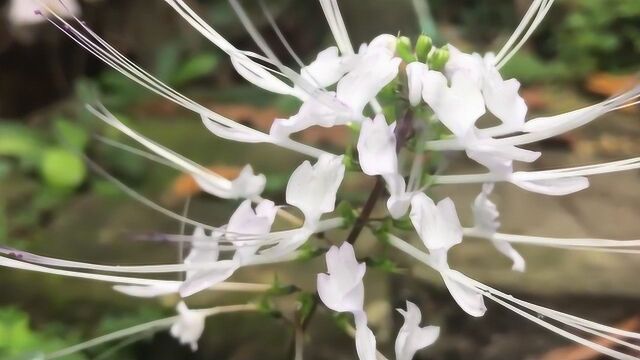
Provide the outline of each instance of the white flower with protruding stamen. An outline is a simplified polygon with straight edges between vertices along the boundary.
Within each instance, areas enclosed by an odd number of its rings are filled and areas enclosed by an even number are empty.
[[[189,309],[184,302],[180,302],[177,306],[177,310],[179,314],[177,321],[173,324],[170,330],[171,335],[177,339],[178,339],[181,344],[190,345],[191,350],[195,352],[198,348],[198,342],[204,331],[206,315]]]
[[[463,231],[454,205],[450,198],[443,199],[436,205],[426,194],[420,193],[412,198],[411,212],[410,217],[416,231],[429,251],[431,260],[442,276],[446,286],[454,299],[463,310],[469,314],[476,317],[482,316],[486,310],[482,294],[476,290],[454,280],[449,274],[456,271],[449,269],[448,258],[448,252],[450,248],[462,242]]]
[[[412,302],[406,300],[406,310],[396,309],[404,318],[404,323],[398,333],[395,344],[395,348],[396,360],[412,360],[416,352],[433,344],[439,336],[440,328],[435,326],[420,327],[420,323],[422,319],[422,315],[419,308]]]

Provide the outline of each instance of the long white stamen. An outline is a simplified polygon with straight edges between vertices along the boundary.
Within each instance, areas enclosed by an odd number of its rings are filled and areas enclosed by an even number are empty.
[[[538,10],[543,0],[535,0],[530,6],[516,29],[505,44],[497,54],[495,58],[496,64],[500,61],[513,46],[522,33],[526,28],[529,24],[531,20]]]
[[[202,223],[182,216],[163,207],[147,198],[126,185],[118,180],[97,164],[85,156],[85,161],[93,170],[113,184],[126,194],[142,204],[168,217],[179,221],[183,221],[191,225],[204,228],[205,229],[218,232],[223,230],[217,227]]]
[[[167,318],[156,320],[113,332],[84,342],[52,353],[44,356],[46,360],[61,358],[102,344],[146,332],[151,333],[164,330],[168,328],[178,320],[179,316],[173,316]],[[258,310],[255,304],[243,304],[239,305],[220,306],[208,309],[193,310],[201,313],[208,317],[219,314],[241,312]]]
[[[151,279],[134,277],[119,276],[99,274],[58,269],[31,264],[0,256],[0,266],[17,269],[69,277],[87,279],[104,282],[119,284],[146,286],[173,287],[177,287],[182,283],[177,281]],[[263,284],[249,284],[241,283],[223,282],[212,287],[211,290],[224,291],[261,292],[268,290],[271,285]]]
[[[59,259],[47,257],[16,250],[0,248],[0,253],[14,257],[27,263],[55,267],[60,267],[70,269],[79,269],[106,272],[119,273],[159,274],[166,273],[176,273],[188,271],[203,270],[214,270],[218,268],[226,268],[227,264],[214,262],[208,263],[180,264],[142,265],[132,266],[114,265],[105,265]],[[245,266],[255,266],[286,262],[295,260],[299,254],[293,253],[275,260],[257,257]]]
[[[431,267],[435,270],[455,280],[472,288],[478,289],[484,296],[513,311],[517,314],[542,326],[564,337],[593,349],[599,352],[613,357],[617,359],[636,359],[634,357],[606,347],[589,340],[580,337],[547,322],[508,303],[509,302],[514,303],[527,309],[550,318],[563,324],[571,326],[580,330],[580,327],[616,335],[634,338],[640,338],[640,334],[617,329],[600,324],[529,303],[515,298],[483,284],[468,277],[458,272],[440,268],[434,264],[427,254],[418,249],[401,239],[390,234],[389,239],[391,245],[423,263]],[[625,342],[617,342],[622,344]]]
[[[434,182],[438,184],[464,184],[494,182],[514,182],[537,181],[565,179],[596,175],[632,170],[640,168],[640,156],[619,162],[611,162],[580,167],[576,167],[560,169],[553,171],[524,171],[514,172],[509,178],[491,173],[477,174],[453,175],[439,175],[433,177]]]
[[[354,51],[339,8],[336,0],[319,0],[324,14],[327,20],[331,31],[338,47],[343,54],[349,55],[354,54]]]
[[[616,240],[606,239],[584,238],[563,238],[545,237],[497,233],[490,235],[473,228],[464,228],[464,234],[468,236],[487,238],[514,243],[548,246],[558,246],[593,247],[626,248],[631,248],[640,247],[640,240]]]
[[[552,6],[555,0],[547,0],[542,4],[541,4],[538,12],[535,18],[532,22],[531,25],[520,41],[513,48],[509,53],[502,58],[496,63],[496,67],[499,69],[503,67],[517,52],[526,42],[534,32],[543,20],[548,12]]]
[[[208,109],[187,98],[152,76],[130,61],[78,20],[78,22],[98,44],[94,43],[59,16],[51,9],[44,5],[42,6],[64,26],[60,26],[53,21],[50,22],[82,47],[95,56],[124,75],[155,93],[162,96],[175,103],[210,119],[224,126],[254,137],[262,137],[270,141],[264,141],[313,157],[317,157],[326,152],[292,140],[284,141],[272,138],[267,134],[240,124]]]

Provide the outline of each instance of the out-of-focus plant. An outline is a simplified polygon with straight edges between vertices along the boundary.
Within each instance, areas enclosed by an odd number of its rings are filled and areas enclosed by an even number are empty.
[[[515,31],[495,54],[464,53],[452,45],[436,46],[428,35],[410,37],[382,34],[354,49],[336,0],[319,0],[337,46],[324,49],[307,66],[290,50],[301,68],[294,70],[281,61],[237,0],[230,0],[231,7],[263,53],[240,51],[181,0],[165,0],[175,11],[228,56],[238,74],[261,89],[298,99],[301,104],[296,115],[275,118],[267,132],[240,123],[194,101],[139,68],[82,23],[70,23],[61,18],[58,25],[74,40],[124,75],[195,114],[207,130],[225,140],[251,144],[263,143],[309,157],[291,171],[282,204],[262,197],[268,180],[248,163],[232,180],[159,144],[126,125],[100,102],[85,106],[90,113],[144,147],[126,150],[189,175],[204,192],[224,200],[241,201],[225,225],[210,225],[176,213],[151,201],[103,171],[104,176],[144,205],[193,228],[192,234],[158,234],[141,239],[189,246],[188,255],[166,264],[108,265],[50,257],[0,246],[0,266],[111,283],[116,291],[136,298],[180,297],[175,315],[131,326],[47,355],[50,360],[147,332],[164,330],[195,352],[209,317],[227,313],[253,312],[279,319],[293,330],[292,358],[302,360],[308,323],[318,308],[336,312],[340,328],[353,337],[360,360],[387,359],[379,351],[365,306],[364,276],[369,268],[398,273],[399,266],[386,255],[391,249],[440,276],[454,301],[470,316],[481,317],[488,311],[484,301],[491,301],[561,336],[618,359],[629,359],[638,346],[619,338],[640,339],[639,333],[617,329],[525,301],[485,284],[451,268],[448,255],[452,247],[464,248],[468,238],[486,241],[511,262],[512,271],[525,272],[525,259],[512,244],[524,244],[556,249],[638,253],[640,242],[609,239],[569,239],[500,233],[499,208],[491,199],[495,183],[506,183],[532,193],[559,197],[587,189],[590,176],[640,169],[640,158],[540,171],[516,171],[515,163],[534,163],[542,154],[523,146],[560,135],[590,123],[610,112],[638,104],[640,86],[593,105],[552,116],[527,119],[528,110],[517,79],[504,79],[500,71],[524,45],[552,8],[554,0],[534,0]],[[316,290],[312,294],[293,284],[242,283],[230,281],[241,268],[308,260],[324,253],[327,271],[316,274]],[[420,308],[408,300],[399,312],[404,319],[395,339],[395,360],[410,360],[419,351],[437,341],[439,327],[423,325]],[[481,189],[472,204],[473,222],[463,227],[453,200],[448,197],[435,201],[429,190],[432,186],[475,185]],[[300,142],[295,134],[317,127],[348,127],[353,133],[352,143],[340,149],[327,149]],[[184,302],[193,295],[212,291],[232,291],[256,295],[252,301],[193,310]],[[369,177],[375,182],[366,201],[343,197],[347,203],[335,208],[345,178],[358,179]],[[465,174],[445,174],[441,163],[444,152],[459,152],[478,164],[482,171]],[[364,230],[372,232],[385,250],[363,262],[357,259],[355,246]],[[295,296],[295,306],[279,306],[275,298]],[[192,78],[190,69],[168,77],[174,81]],[[584,336],[583,331],[612,341],[606,345]],[[339,247],[325,235],[335,230],[335,237],[344,236]],[[264,13],[276,34],[281,32],[266,8]],[[152,274],[178,274],[180,279],[161,279]],[[277,216],[290,226],[275,230]],[[380,216],[372,216],[378,202],[384,203]],[[492,125],[482,126],[482,120],[494,121]],[[278,36],[286,48],[286,38]]]
[[[562,0],[559,5],[563,7],[565,15],[559,19],[558,27],[549,32],[551,45],[557,53],[557,61],[567,65],[576,76],[583,76],[596,70],[621,71],[638,69],[637,56],[632,55],[640,53],[640,2],[636,1],[613,0],[609,1],[587,0]]]
[[[49,325],[45,328],[37,331],[31,328],[28,314],[15,308],[0,308],[0,358],[4,359],[25,360],[32,359],[44,349],[48,349],[52,351],[61,347],[70,345],[78,339],[69,328],[63,328],[58,325]],[[71,360],[83,360],[87,358],[81,354],[72,354],[66,359]]]

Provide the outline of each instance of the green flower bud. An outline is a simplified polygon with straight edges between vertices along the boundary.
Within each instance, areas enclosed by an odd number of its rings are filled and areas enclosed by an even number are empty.
[[[449,51],[446,47],[444,48],[437,49],[429,56],[428,63],[430,69],[438,71],[443,70],[449,58]]]
[[[428,56],[433,46],[433,40],[428,36],[423,34],[418,37],[416,44],[415,49],[417,60],[421,62],[426,63],[428,59]]]
[[[404,61],[408,63],[416,61],[413,51],[411,41],[408,37],[402,36],[398,38],[396,44],[396,52],[399,57]]]

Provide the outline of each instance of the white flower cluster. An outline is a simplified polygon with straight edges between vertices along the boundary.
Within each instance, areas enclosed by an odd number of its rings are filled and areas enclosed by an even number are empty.
[[[65,12],[43,1],[41,11],[73,40],[109,65],[148,89],[196,113],[209,131],[222,138],[249,143],[267,142],[315,158],[315,163],[306,160],[291,173],[286,190],[286,204],[278,205],[261,197],[267,179],[247,165],[237,179],[231,181],[158,144],[127,127],[102,106],[88,106],[88,110],[150,151],[146,156],[190,174],[207,194],[227,199],[244,199],[225,225],[215,226],[199,223],[158,206],[112,179],[130,194],[159,211],[194,226],[193,236],[166,237],[190,244],[190,252],[181,264],[136,266],[109,266],[55,259],[3,248],[2,266],[115,283],[115,290],[132,296],[151,297],[175,293],[184,298],[203,291],[265,291],[269,285],[233,283],[228,280],[242,267],[289,261],[298,258],[300,248],[315,234],[347,225],[353,226],[355,238],[325,252],[328,272],[317,276],[317,293],[324,306],[334,311],[354,314],[356,349],[361,360],[380,359],[374,334],[367,324],[363,280],[367,265],[358,262],[352,244],[366,222],[377,197],[357,211],[355,220],[340,216],[322,220],[323,216],[334,212],[339,189],[346,174],[360,172],[386,184],[388,218],[409,220],[424,248],[419,249],[388,231],[384,234],[392,247],[438,271],[455,302],[467,313],[478,318],[486,313],[485,299],[489,299],[565,337],[622,360],[633,357],[555,326],[552,322],[605,337],[624,347],[630,344],[619,337],[640,339],[640,334],[619,330],[519,300],[474,280],[451,268],[447,260],[448,250],[462,242],[465,236],[487,239],[513,262],[513,270],[525,271],[525,260],[510,244],[523,243],[549,247],[629,250],[640,245],[638,241],[559,239],[499,234],[498,208],[489,198],[495,183],[508,182],[526,190],[548,195],[564,195],[588,188],[587,176],[640,168],[640,158],[548,171],[514,172],[514,161],[533,162],[542,154],[519,147],[554,136],[586,124],[608,112],[635,104],[640,94],[640,86],[596,105],[555,116],[526,120],[527,108],[515,79],[504,80],[499,71],[528,38],[552,6],[553,0],[535,0],[520,25],[498,55],[467,54],[450,45],[437,49],[425,35],[419,38],[414,49],[404,38],[383,34],[360,46],[357,52],[353,49],[336,0],[319,0],[337,44],[320,52],[315,60],[295,71],[281,63],[236,1],[229,1],[264,54],[258,54],[237,49],[181,0],[165,0],[179,15],[226,54],[239,74],[262,89],[298,98],[302,104],[297,113],[286,119],[275,119],[268,134],[249,128],[202,106],[163,83],[126,58],[81,22],[66,22]],[[357,159],[351,154],[338,155],[292,140],[291,135],[313,126],[330,127],[347,125],[359,132],[356,145]],[[395,359],[410,360],[417,351],[434,343],[439,334],[439,327],[420,327],[421,313],[416,305],[407,301],[406,310],[399,310],[405,321],[396,338]],[[449,197],[436,202],[424,192],[429,185],[482,184],[482,190],[472,205],[475,224],[467,229],[461,225],[454,203]],[[425,174],[424,153],[463,150],[469,158],[489,169],[486,173],[459,175]],[[171,334],[195,350],[204,328],[204,318],[217,312],[204,310],[192,311],[180,302],[179,317],[170,320]],[[138,273],[184,273],[184,282],[103,274],[99,272]],[[271,231],[277,215],[298,224],[290,230]],[[479,129],[478,120],[490,113],[500,124]],[[381,91],[391,86],[396,92],[394,100],[379,99]],[[305,219],[300,219],[288,212],[288,207],[297,208]],[[404,115],[395,119],[385,109],[389,107]],[[412,159],[409,171],[400,164]],[[446,128],[446,133],[435,132],[436,127]]]

